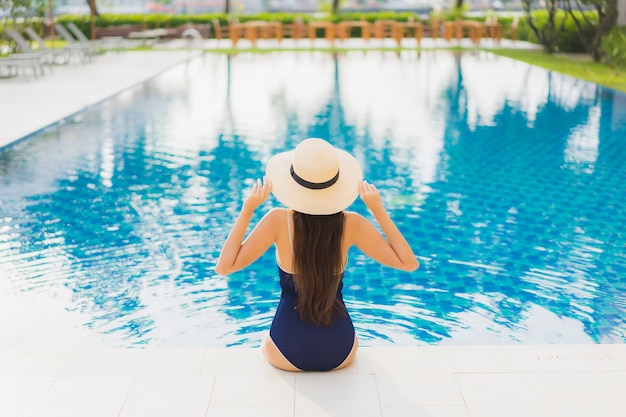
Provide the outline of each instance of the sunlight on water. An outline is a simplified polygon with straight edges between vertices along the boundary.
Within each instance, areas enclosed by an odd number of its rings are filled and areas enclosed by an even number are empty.
[[[271,322],[280,292],[273,252],[246,270],[227,277],[216,277],[212,267],[246,192],[273,154],[293,147],[305,137],[322,137],[354,154],[363,166],[365,176],[382,190],[385,203],[421,260],[422,268],[411,274],[390,270],[351,250],[343,293],[363,345],[626,342],[626,270],[626,204],[623,197],[626,181],[626,95],[485,52],[460,54],[441,52],[358,52],[336,55],[315,52],[224,55],[205,55],[0,151],[0,316],[10,317],[0,334],[0,348],[157,346],[174,347],[257,345]],[[358,202],[351,208],[368,216],[363,204]]]

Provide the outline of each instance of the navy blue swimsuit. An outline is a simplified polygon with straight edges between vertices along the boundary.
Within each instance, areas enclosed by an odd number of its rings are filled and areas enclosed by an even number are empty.
[[[302,320],[296,308],[297,304],[297,294],[292,274],[283,271],[279,266],[280,283],[282,290],[280,301],[270,329],[270,336],[278,348],[288,361],[300,370],[317,371],[325,371],[334,369],[342,363],[348,356],[354,344],[355,332],[352,321],[346,309],[345,314],[335,314],[332,324],[328,326],[317,326]],[[340,283],[337,297],[345,307],[341,292],[344,283]]]

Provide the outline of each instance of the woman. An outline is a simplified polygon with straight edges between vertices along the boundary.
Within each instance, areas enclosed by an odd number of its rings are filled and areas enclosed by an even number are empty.
[[[353,325],[342,298],[343,276],[349,248],[354,245],[373,259],[387,266],[407,271],[418,269],[419,264],[411,248],[386,211],[376,187],[362,180],[362,171],[356,159],[346,152],[335,148],[323,139],[310,138],[303,141],[293,151],[277,154],[268,161],[264,182],[258,180],[247,198],[222,250],[215,269],[218,274],[223,275],[237,271],[251,264],[275,244],[282,294],[271,328],[262,341],[261,349],[270,363],[281,369],[291,371],[310,370],[323,371],[345,367],[353,361],[358,344]],[[244,237],[254,211],[269,197],[270,191],[288,209],[274,208],[263,217],[244,241]],[[376,219],[386,238],[363,216],[345,210],[359,195]]]

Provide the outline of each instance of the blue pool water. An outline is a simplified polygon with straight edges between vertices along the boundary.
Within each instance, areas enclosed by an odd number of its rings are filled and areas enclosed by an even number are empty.
[[[0,348],[157,346],[162,347],[257,345],[271,321],[280,294],[273,251],[247,270],[225,277],[216,276],[212,267],[246,192],[272,154],[294,147],[304,137],[322,137],[354,154],[362,162],[366,179],[378,185],[389,210],[423,263],[416,273],[399,272],[374,264],[357,251],[351,252],[343,292],[363,345],[626,342],[626,95],[486,53],[462,54],[431,52],[324,54],[315,52],[225,55],[209,55],[192,61],[0,151],[0,316],[5,317],[0,334]],[[351,209],[369,215],[359,201]]]

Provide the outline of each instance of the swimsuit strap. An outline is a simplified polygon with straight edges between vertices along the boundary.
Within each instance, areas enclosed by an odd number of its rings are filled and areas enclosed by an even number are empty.
[[[293,241],[292,222],[293,211],[288,209],[287,213],[287,223],[289,242],[291,247],[292,255],[292,257],[294,252],[293,249]]]

